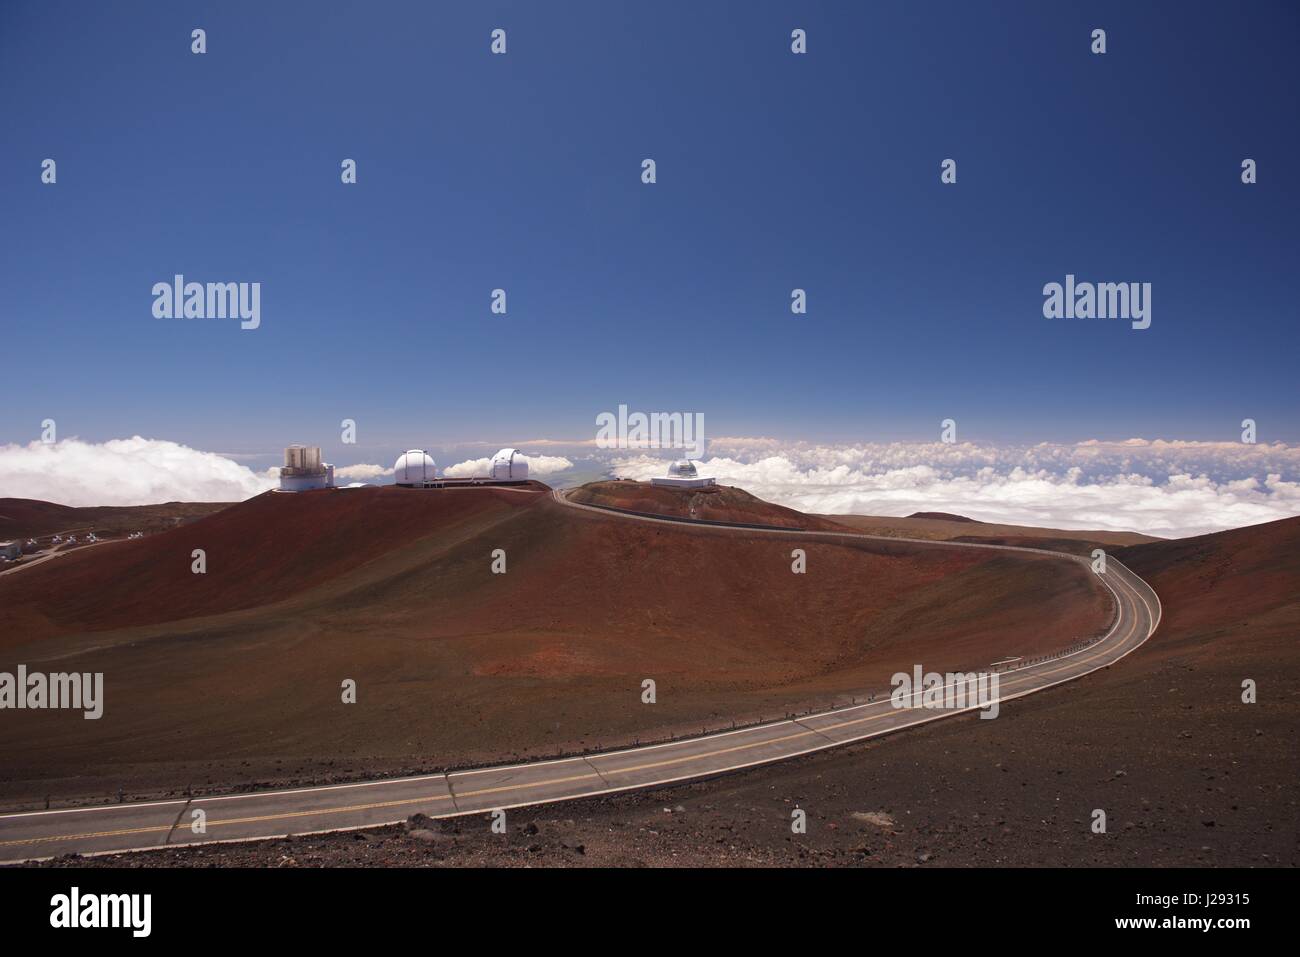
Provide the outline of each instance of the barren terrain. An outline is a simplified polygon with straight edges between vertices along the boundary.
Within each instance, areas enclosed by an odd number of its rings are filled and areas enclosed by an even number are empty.
[[[139,797],[228,788],[332,781],[554,754],[725,727],[888,687],[890,675],[918,663],[938,670],[979,667],[1004,656],[1038,654],[1105,628],[1109,601],[1086,572],[1051,558],[880,542],[785,538],[748,531],[655,525],[562,507],[538,486],[535,491],[492,488],[417,490],[384,487],[259,497],[154,537],[103,546],[0,579],[0,669],[103,671],[106,715],[88,722],[77,712],[11,711],[0,726],[5,765],[0,797],[10,808]],[[742,514],[749,521],[786,513],[749,496]],[[807,550],[807,574],[791,574],[791,549]],[[346,678],[357,682],[357,704],[343,705],[339,689]],[[191,573],[193,548],[207,551],[207,575]],[[657,703],[641,702],[646,677],[657,681]],[[507,574],[490,571],[496,548],[507,554]]]
[[[1137,546],[1120,554],[1161,593],[1167,616],[1156,635],[1118,666],[1006,705],[997,721],[955,718],[878,740],[688,786],[512,811],[507,835],[491,835],[486,817],[438,823],[415,819],[403,827],[51,863],[141,866],[638,866],[644,865],[767,866],[1295,866],[1300,863],[1297,828],[1297,729],[1300,725],[1300,594],[1300,518],[1215,535]],[[807,834],[790,833],[790,811],[797,806],[808,812]],[[1258,703],[1242,704],[1241,681],[1250,676],[1258,682]],[[1095,835],[1090,826],[1095,808],[1107,813],[1107,833]]]
[[[892,517],[849,515],[826,515],[820,517],[868,534],[896,537],[1015,545],[1086,554],[1098,547],[1111,548],[1159,541],[1160,539],[1133,532],[1094,530],[1067,530],[986,523],[947,513],[919,513],[906,517]]]
[[[135,531],[150,533],[160,531],[209,515],[226,508],[229,503],[188,503],[174,502],[157,505],[121,507],[73,507],[26,499],[0,498],[0,539],[42,538],[55,534],[94,532],[101,537],[120,537]]]
[[[585,504],[616,507],[636,512],[697,520],[835,531],[851,530],[832,517],[810,515],[761,500],[740,488],[718,485],[694,489],[681,489],[625,480],[614,480],[589,483],[571,491],[569,495],[573,501]]]

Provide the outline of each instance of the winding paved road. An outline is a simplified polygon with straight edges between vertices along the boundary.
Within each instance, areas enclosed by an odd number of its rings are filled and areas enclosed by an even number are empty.
[[[322,787],[0,815],[0,863],[74,853],[88,854],[380,826],[397,823],[418,811],[432,817],[450,817],[650,787],[717,775],[866,739],[974,709],[976,705],[945,710],[895,709],[886,695],[878,700],[807,716],[666,743],[516,765]],[[1106,636],[1075,651],[1019,667],[999,667],[1001,703],[1070,681],[1117,662],[1145,642],[1159,624],[1161,607],[1154,590],[1112,557],[1101,580],[1116,598],[1116,619]],[[784,535],[806,541],[854,538],[914,543],[930,547],[966,547],[1049,554],[1090,568],[1089,560],[1071,554],[1019,547],[891,538],[848,532],[814,532],[758,526],[733,526],[651,516],[571,502],[558,490],[554,500],[567,507],[632,521],[700,525],[720,531]],[[192,830],[197,810],[206,817],[206,833]]]

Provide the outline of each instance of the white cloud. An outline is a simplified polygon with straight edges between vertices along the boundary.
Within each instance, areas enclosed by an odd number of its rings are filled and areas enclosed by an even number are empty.
[[[564,471],[574,467],[572,462],[567,458],[559,456],[532,456],[521,454],[515,458],[528,464],[530,476],[542,476]],[[491,466],[491,458],[487,457],[462,462],[446,467],[443,473],[448,478],[464,478],[489,475]]]
[[[1023,446],[893,443],[834,446],[730,438],[725,455],[716,443],[709,446],[713,457],[699,463],[700,473],[743,488],[764,499],[810,512],[903,515],[918,511],[955,512],[985,521],[1067,528],[1126,529],[1173,537],[1236,527],[1300,514],[1300,446],[1134,439]],[[255,472],[225,456],[203,452],[177,443],[138,437],[95,443],[72,439],[53,444],[0,445],[0,497],[34,498],[70,505],[135,505],[174,501],[240,501],[277,486],[278,469]],[[614,475],[642,479],[663,474],[667,459],[623,452],[602,457]],[[548,475],[574,468],[572,460],[559,456],[523,456],[535,476]],[[363,463],[335,470],[338,479],[375,479],[391,473],[391,469]],[[445,473],[452,478],[488,474],[490,458],[452,464]]]
[[[135,437],[91,444],[74,438],[47,445],[38,441],[25,445],[11,444],[0,446],[0,496],[36,499],[72,506],[153,504],[171,501],[239,501],[276,487],[275,469],[261,474],[220,455],[200,451],[174,442]]]
[[[829,446],[789,443],[779,447],[770,440],[730,439],[725,446],[731,456],[719,456],[720,443],[709,443],[714,456],[699,463],[700,474],[715,477],[720,483],[739,486],[764,499],[808,512],[900,516],[919,511],[955,512],[983,521],[1076,529],[1134,530],[1174,538],[1300,515],[1300,447],[1136,439],[1011,447],[973,444],[899,443]],[[643,480],[664,473],[665,458],[626,455],[612,459],[611,474]]]
[[[375,464],[367,464],[364,463],[335,468],[335,479],[347,479],[364,480],[394,475],[394,468]]]

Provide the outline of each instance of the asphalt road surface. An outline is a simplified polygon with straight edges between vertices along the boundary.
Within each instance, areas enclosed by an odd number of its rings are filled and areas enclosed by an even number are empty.
[[[72,853],[89,854],[379,826],[396,823],[417,812],[433,817],[467,815],[654,786],[713,776],[870,738],[978,708],[979,704],[944,709],[896,708],[885,694],[875,700],[816,714],[666,743],[507,766],[331,786],[0,815],[0,864]],[[999,663],[999,704],[1081,677],[1118,661],[1145,642],[1160,623],[1160,599],[1147,584],[1111,557],[1105,574],[1098,577],[1114,595],[1117,614],[1110,630],[1096,641],[1042,661]],[[644,515],[570,502],[557,490],[555,500],[564,506],[630,521],[705,525],[712,534],[776,534],[807,541],[851,538],[911,541],[930,548],[967,547],[1049,554],[1090,567],[1090,560],[1064,553],[1016,547],[889,538],[859,534],[702,523]],[[194,830],[200,816],[206,830]]]

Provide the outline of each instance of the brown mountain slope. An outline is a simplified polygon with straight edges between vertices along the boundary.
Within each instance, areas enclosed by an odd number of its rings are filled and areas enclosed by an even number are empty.
[[[207,503],[173,502],[156,505],[121,507],[72,507],[36,500],[0,497],[0,539],[43,538],[57,533],[93,531],[101,535],[124,535],[133,531],[156,532],[208,515],[227,507],[229,503]]]
[[[534,482],[524,489],[452,490],[440,496],[394,486],[288,494],[269,492],[158,535],[69,554],[0,579],[0,645],[66,631],[121,628],[223,613],[284,600],[437,530],[453,535],[460,526],[481,527],[540,501],[547,487]],[[207,570],[203,575],[192,571],[194,549],[205,551]]]
[[[120,783],[144,793],[263,780],[290,782],[526,756],[682,732],[767,715],[869,689],[885,689],[897,670],[981,666],[1000,657],[1041,652],[1105,628],[1108,603],[1086,571],[1050,558],[884,542],[806,541],[741,530],[666,526],[567,508],[549,497],[482,488],[426,491],[386,489],[262,497],[160,538],[155,551],[108,545],[1,581],[5,625],[0,667],[104,672],[106,715],[96,722],[68,712],[13,712],[0,725],[7,772],[0,794],[6,804],[46,794],[69,797],[113,793]],[[207,543],[210,583],[191,579],[189,550]],[[358,704],[342,705],[339,686],[346,678],[357,682]],[[807,574],[791,574],[792,548],[807,551]],[[646,677],[657,682],[657,703],[640,700]],[[507,554],[507,574],[492,574],[492,552]],[[27,616],[45,630],[13,628]]]
[[[1155,637],[1116,666],[1057,689],[1007,703],[997,721],[956,717],[902,734],[705,782],[512,812],[512,832],[504,839],[471,818],[448,822],[437,846],[417,840],[400,827],[373,830],[368,841],[346,834],[147,853],[128,859],[133,866],[216,864],[263,866],[290,857],[300,862],[353,865],[766,866],[1197,866],[1294,866],[1300,862],[1296,730],[1300,725],[1300,568],[1300,518],[1207,536],[1141,546],[1118,553],[1157,587],[1167,616]],[[808,832],[792,840],[789,811],[796,804],[808,810]],[[1259,680],[1259,703],[1242,704],[1240,683],[1247,676]],[[1094,809],[1107,812],[1108,833],[1092,832]],[[103,857],[91,863],[107,867],[121,861]]]
[[[968,517],[952,513],[930,511],[928,512],[923,511],[914,513],[907,518],[916,519],[927,519],[950,522],[961,522],[968,523],[976,521]]]
[[[1118,665],[1056,690],[1008,702],[996,721],[957,717],[900,735],[701,783],[529,809],[530,833],[517,830],[504,841],[476,823],[448,822],[444,842],[433,849],[398,828],[374,831],[372,841],[359,842],[347,833],[287,844],[282,841],[152,853],[132,859],[137,866],[215,863],[263,866],[288,854],[326,864],[634,866],[638,865],[774,866],[1292,866],[1300,863],[1296,730],[1300,725],[1300,518],[1194,538],[1139,546],[1118,553],[1160,591],[1166,616],[1156,636]],[[807,835],[791,840],[788,814],[795,803],[809,810]],[[1241,703],[1241,680],[1258,681],[1258,703]],[[1091,828],[1095,808],[1107,812],[1108,834],[1095,834]]]
[[[1115,554],[1154,586],[1166,606],[1163,630],[1187,638],[1229,636],[1231,641],[1271,640],[1284,634],[1289,624],[1300,624],[1300,517],[1200,536],[1122,548]],[[1300,627],[1292,631],[1292,653],[1300,649]],[[1229,646],[1220,646],[1220,653],[1229,653]]]
[[[737,487],[717,485],[696,489],[680,489],[623,480],[591,482],[568,492],[570,499],[578,503],[615,507],[648,514],[741,524],[762,524],[783,527],[844,531],[844,527],[829,518],[811,515],[764,501]]]
[[[1096,530],[1070,530],[987,523],[944,513],[916,513],[905,518],[899,517],[852,515],[825,515],[821,517],[869,534],[895,537],[992,543],[1034,547],[1084,554],[1095,547],[1120,547],[1161,540],[1140,533]]]

